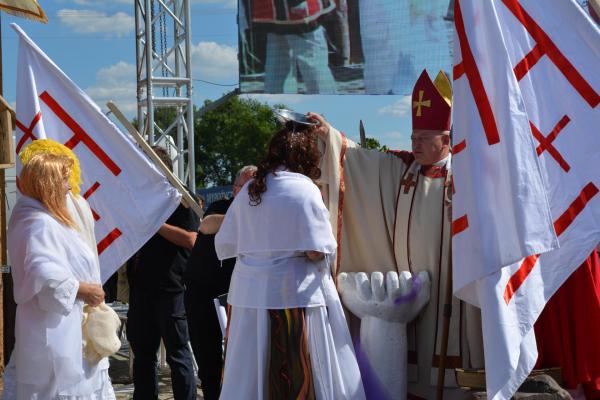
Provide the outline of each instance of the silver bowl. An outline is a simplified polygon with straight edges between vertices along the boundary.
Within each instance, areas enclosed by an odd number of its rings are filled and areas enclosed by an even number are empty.
[[[273,111],[278,119],[279,119],[281,123],[285,123],[289,121],[299,124],[303,125],[312,126],[318,125],[318,121],[311,119],[307,118],[305,114],[300,113],[296,112],[286,109],[279,109],[275,108]]]

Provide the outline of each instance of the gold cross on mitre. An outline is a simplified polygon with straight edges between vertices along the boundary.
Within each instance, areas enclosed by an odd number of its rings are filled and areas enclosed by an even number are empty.
[[[417,101],[413,101],[413,108],[417,108],[416,116],[419,117],[422,115],[422,107],[431,107],[431,102],[432,101],[428,100],[423,101],[424,91],[425,90],[419,90],[419,100]]]

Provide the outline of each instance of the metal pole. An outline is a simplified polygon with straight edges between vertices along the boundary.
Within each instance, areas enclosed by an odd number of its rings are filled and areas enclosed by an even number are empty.
[[[140,25],[141,15],[141,0],[135,0],[135,24],[136,46],[136,69],[141,69],[144,56],[144,48],[141,43],[141,37],[142,35]],[[143,91],[142,89],[142,85],[138,82],[136,86],[137,110],[137,127],[138,131],[144,135],[144,118],[143,111],[141,105],[142,95]]]
[[[184,154],[183,150],[184,146],[184,126],[183,121],[184,107],[178,105],[176,109],[177,132],[176,135],[178,151],[177,166],[178,164],[178,173],[179,179],[183,182],[185,182],[185,175]],[[181,64],[187,62],[187,60],[182,60],[183,56],[181,53],[181,49],[179,39],[181,33],[185,34],[185,28],[180,27],[178,23],[174,20],[173,25],[174,37],[174,41],[173,45],[175,49],[174,53],[175,55],[175,74],[177,77],[181,76]],[[177,16],[181,5],[185,6],[184,2],[175,0],[173,5],[174,7],[174,12]],[[176,97],[181,97],[181,86],[177,85],[175,88],[175,93]]]
[[[7,257],[6,228],[6,192],[5,173],[4,169],[0,168],[0,265],[4,266],[4,265],[8,264]],[[4,274],[2,274],[2,278],[0,281],[0,312],[2,313],[0,316],[0,369],[3,374],[5,362],[4,351],[4,314],[3,289]],[[0,95],[3,95],[3,76],[2,53],[2,43],[1,20],[0,16]]]
[[[145,123],[146,128],[146,132],[148,136],[147,140],[151,146],[155,144],[154,139],[154,112],[153,97],[152,82],[153,68],[152,64],[153,56],[153,50],[152,35],[153,23],[151,5],[151,0],[145,0],[145,35],[146,41],[145,45],[146,67],[146,101],[147,105],[146,114],[147,119]]]
[[[189,178],[188,186],[194,194],[196,190],[195,161],[195,147],[194,124],[193,90],[192,81],[191,52],[191,12],[189,0],[184,0],[185,14],[185,26],[187,30],[185,45],[186,69],[186,74],[188,79],[187,86],[187,95],[189,99],[187,113],[187,147],[188,151],[187,154],[188,158]]]

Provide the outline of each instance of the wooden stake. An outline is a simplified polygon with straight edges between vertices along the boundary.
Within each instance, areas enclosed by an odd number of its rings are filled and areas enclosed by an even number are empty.
[[[443,313],[444,319],[440,352],[440,360],[438,368],[436,399],[438,400],[442,400],[443,398],[445,380],[446,364],[447,353],[449,337],[449,331],[452,312],[452,241],[450,240],[448,276],[445,287],[445,293]]]
[[[147,156],[148,155],[165,175],[169,181],[182,195],[182,200],[186,206],[190,207],[197,214],[199,218],[203,218],[203,211],[181,182],[160,159],[136,129],[127,119],[113,102],[108,101],[107,105],[109,109],[127,130],[129,132]],[[195,166],[191,166],[192,169]]]

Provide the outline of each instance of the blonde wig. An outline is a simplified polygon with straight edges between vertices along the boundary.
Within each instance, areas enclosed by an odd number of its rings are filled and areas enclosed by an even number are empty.
[[[69,182],[72,193],[78,196],[80,194],[81,174],[79,160],[72,150],[60,143],[51,139],[39,139],[33,141],[28,145],[18,154],[22,165],[26,165],[28,162],[34,155],[44,153],[48,154],[63,155],[69,157],[73,162],[73,164],[69,178]]]
[[[52,215],[60,222],[66,226],[76,229],[75,223],[68,210],[66,201],[69,184],[68,182],[72,169],[74,163],[72,159],[65,155],[58,155],[46,153],[40,153],[32,156],[23,167],[19,177],[19,186],[22,193],[41,202]]]

